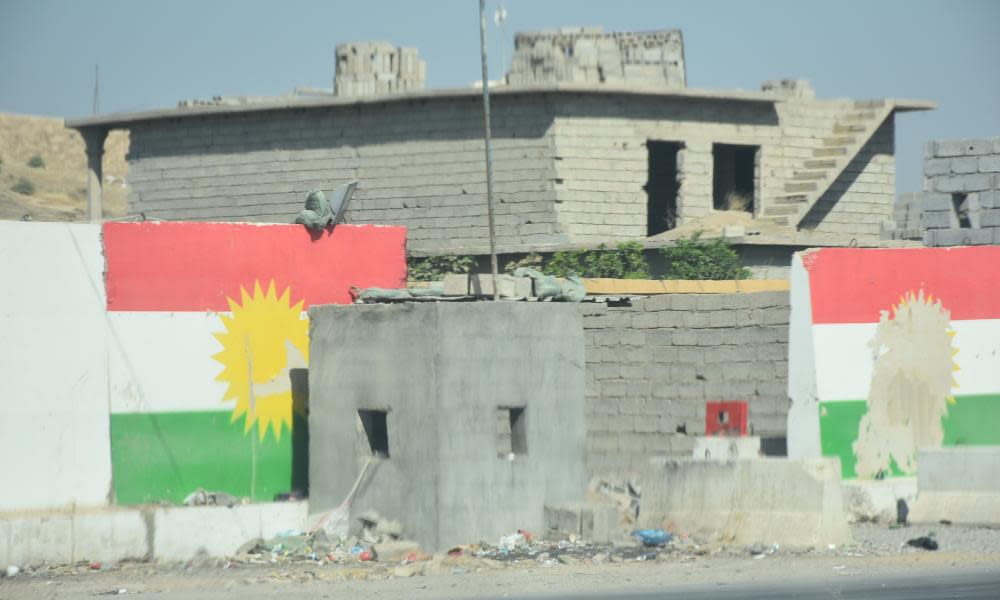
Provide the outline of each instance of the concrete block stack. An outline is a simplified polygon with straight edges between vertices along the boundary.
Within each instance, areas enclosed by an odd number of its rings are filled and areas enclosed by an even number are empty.
[[[1000,244],[1000,137],[984,139],[940,140],[928,142],[925,147],[924,178],[921,224],[924,242],[928,246],[977,245]]]
[[[630,306],[582,305],[586,350],[587,397],[588,467],[593,476],[636,472],[654,455],[691,456],[697,436],[704,434],[706,400],[746,400],[749,404],[751,433],[765,439],[785,437],[788,402],[786,389],[789,300],[787,291],[737,294],[671,294],[633,299]]]
[[[426,74],[426,63],[419,58],[417,49],[398,47],[384,42],[340,43],[336,48],[336,70],[334,82],[335,95],[345,97],[370,96],[420,90],[424,89]]]
[[[567,28],[558,30],[515,34],[515,52],[507,79],[511,85],[538,84],[561,82],[586,83],[627,83],[639,85],[686,87],[682,34],[679,30],[659,31],[642,33],[626,32],[604,33],[600,27],[587,28]]]

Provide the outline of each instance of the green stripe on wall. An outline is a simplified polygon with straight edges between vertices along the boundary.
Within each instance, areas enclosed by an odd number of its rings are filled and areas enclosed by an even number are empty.
[[[972,445],[999,445],[1000,439],[1000,394],[956,396],[956,402],[948,407],[949,413],[942,420],[944,435],[943,446]],[[861,419],[868,409],[865,399],[820,402],[820,432],[821,452],[824,456],[839,457],[842,465],[842,477],[846,479],[856,479],[855,466],[856,461],[852,446],[857,437]],[[893,462],[890,469],[894,477],[904,475]]]
[[[270,432],[264,440],[260,441],[255,429],[244,435],[244,421],[231,422],[231,411],[220,412],[124,413],[111,415],[111,446],[113,485],[117,504],[125,505],[164,501],[179,503],[189,494],[199,488],[215,492],[219,491],[259,501],[271,501],[277,493],[290,491],[293,477],[293,434],[285,429],[279,443]],[[305,423],[296,418],[296,429],[305,432]]]

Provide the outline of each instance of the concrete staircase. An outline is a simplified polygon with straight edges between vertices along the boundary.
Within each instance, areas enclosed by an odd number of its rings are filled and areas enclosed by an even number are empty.
[[[836,119],[832,128],[822,139],[820,146],[812,150],[813,157],[800,160],[793,168],[792,178],[784,185],[784,193],[766,204],[759,218],[781,225],[797,227],[803,218],[835,181],[892,112],[893,106],[890,102],[880,101],[854,102],[852,107]]]

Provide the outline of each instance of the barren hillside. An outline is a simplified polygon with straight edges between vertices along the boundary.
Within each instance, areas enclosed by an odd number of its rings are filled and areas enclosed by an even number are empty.
[[[77,132],[64,127],[62,119],[0,113],[0,219],[20,219],[26,216],[39,221],[80,221],[86,219],[86,161],[83,140]],[[109,219],[126,214],[127,199],[125,157],[129,143],[128,133],[124,131],[112,131],[106,140],[103,166],[104,178],[104,216]]]

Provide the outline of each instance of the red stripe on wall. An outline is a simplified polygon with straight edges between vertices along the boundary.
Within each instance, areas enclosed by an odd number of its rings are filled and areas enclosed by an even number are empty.
[[[1000,318],[1000,246],[981,246],[977,247],[872,249],[834,248],[809,251],[802,255],[803,264],[809,273],[813,323],[868,323],[879,321],[881,310],[889,310],[905,292],[923,292],[941,300],[942,306],[951,311],[951,320],[988,319]]]
[[[251,293],[257,280],[265,287],[273,279],[279,293],[291,286],[293,303],[304,299],[304,305],[351,302],[349,287],[402,287],[406,281],[405,242],[406,228],[395,227],[339,225],[330,232],[314,235],[301,225],[260,225],[236,223],[148,223],[108,223],[103,226],[103,239],[106,262],[107,307],[109,311],[229,311],[227,296],[239,300],[241,285]]]

